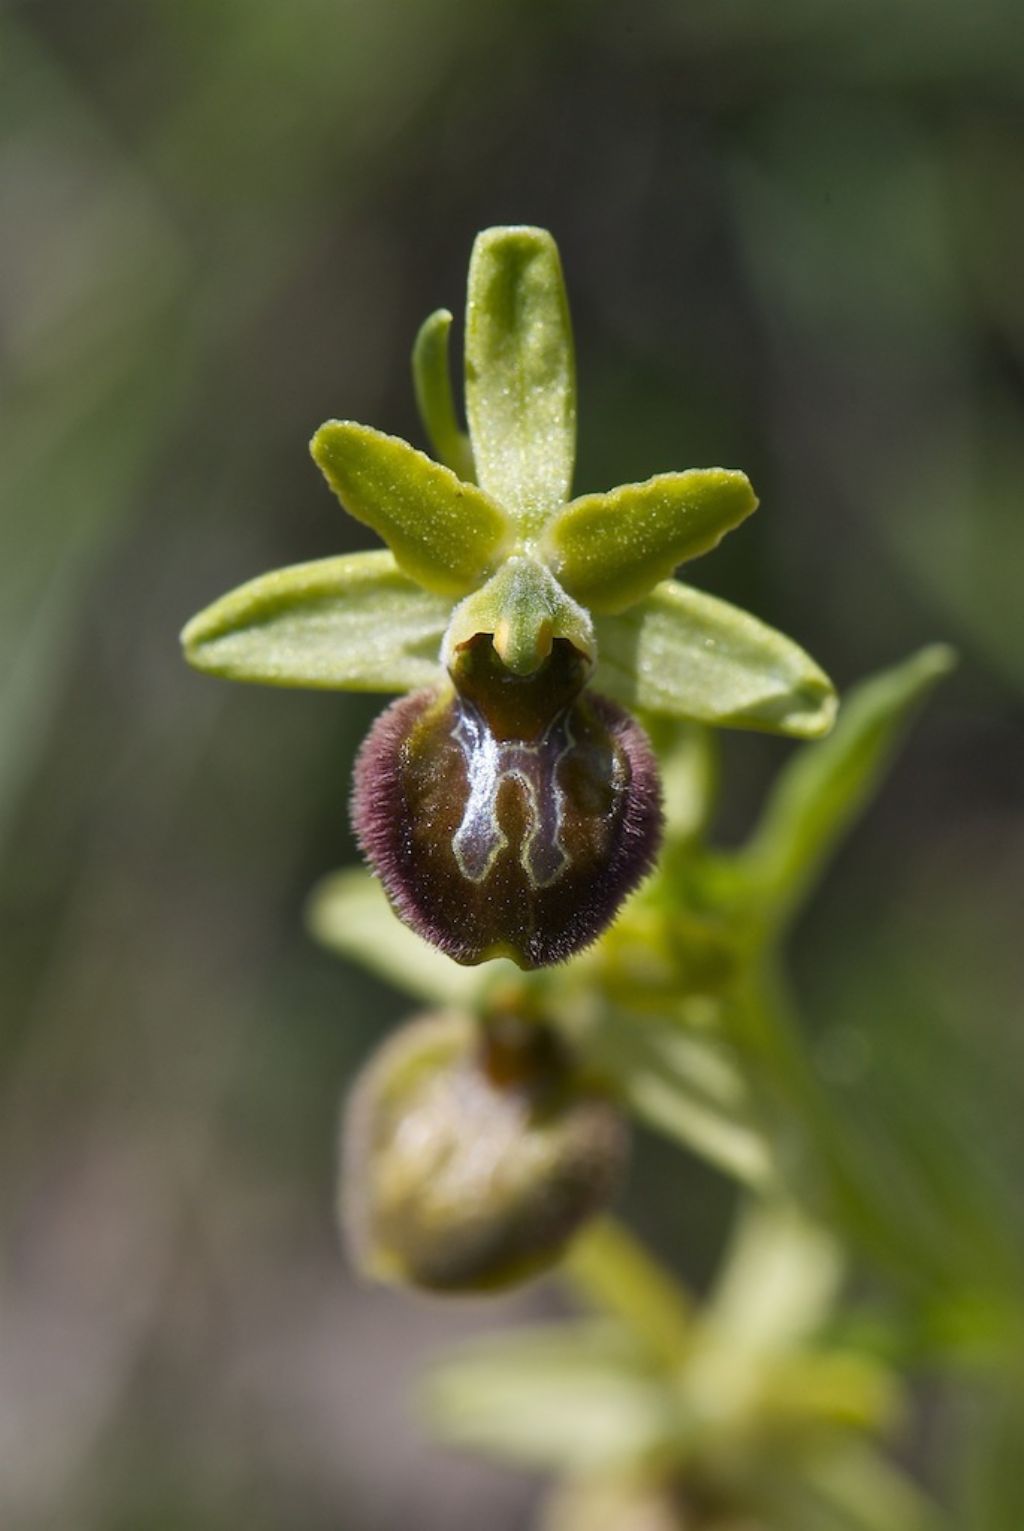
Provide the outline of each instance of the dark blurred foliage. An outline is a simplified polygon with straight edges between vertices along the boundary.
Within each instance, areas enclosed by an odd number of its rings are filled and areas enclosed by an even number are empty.
[[[540,222],[559,238],[573,302],[581,378],[581,490],[688,465],[743,465],[763,499],[760,514],[696,576],[804,641],[842,685],[932,637],[955,641],[964,657],[803,926],[795,955],[821,1069],[830,1086],[940,1139],[952,1171],[969,1154],[1019,1206],[1024,782],[1024,431],[1024,23],[1017,0],[650,0],[630,4],[438,0],[37,0],[0,11],[0,790],[2,946],[0,1045],[0,1522],[6,1531],[260,1527],[521,1526],[529,1499],[519,1480],[429,1449],[406,1396],[420,1360],[453,1333],[558,1302],[544,1289],[499,1307],[420,1304],[356,1288],[339,1262],[331,1212],[336,1099],[371,1042],[408,1008],[393,992],[315,950],[302,930],[302,900],[313,877],[354,857],[346,813],[349,769],[374,701],[233,689],[185,671],[175,633],[194,609],[262,569],[367,544],[325,490],[305,451],[314,426],[338,414],[418,439],[408,376],[409,343],[428,308],[459,304],[472,234],[490,222]],[[916,1450],[923,1478],[950,1503],[975,1493],[974,1528],[1024,1523],[1011,1402],[933,1386]],[[625,1210],[696,1283],[712,1270],[732,1201],[727,1184],[662,1144],[642,1142]],[[786,746],[740,735],[727,740],[723,837],[741,833]]]

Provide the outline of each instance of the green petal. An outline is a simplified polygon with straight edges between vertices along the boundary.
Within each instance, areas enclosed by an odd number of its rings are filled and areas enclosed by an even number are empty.
[[[684,561],[706,553],[755,509],[758,502],[745,473],[716,468],[658,475],[642,483],[623,486],[604,494],[587,495],[568,504],[547,526],[541,542],[541,552],[569,593],[596,614],[617,613],[637,602]]]
[[[422,590],[398,570],[391,554],[382,550],[321,560],[270,572],[234,590],[194,617],[181,634],[186,659],[197,669],[229,679],[284,686],[391,692],[426,686],[439,678],[438,652],[451,610],[450,602]]]
[[[526,226],[486,230],[477,237],[470,262],[466,331],[466,407],[479,483],[514,515],[524,537],[537,533],[549,513],[569,499],[575,455],[576,389],[571,327],[558,250],[551,236],[544,230]]]
[[[759,826],[743,855],[745,870],[774,923],[791,913],[842,835],[870,801],[910,719],[934,685],[954,667],[956,655],[943,644],[927,646],[902,663],[862,682],[846,696],[835,733],[825,742],[795,756],[782,773],[768,801]]]
[[[511,545],[511,525],[507,514],[484,493],[400,439],[352,422],[328,421],[317,431],[311,443],[312,455],[347,511],[379,534],[388,543],[400,568],[430,592],[455,597],[465,594],[484,580]]]
[[[449,341],[453,315],[446,309],[438,309],[425,320],[416,337],[412,359],[413,380],[418,409],[436,458],[469,483],[476,479],[469,437],[459,426],[452,395],[449,355]]]
[[[623,616],[600,618],[596,626],[600,658],[593,686],[635,708],[721,726],[732,726],[809,738],[826,734],[834,719],[837,704],[833,684],[801,647],[756,618],[726,602],[675,581],[666,581]]]

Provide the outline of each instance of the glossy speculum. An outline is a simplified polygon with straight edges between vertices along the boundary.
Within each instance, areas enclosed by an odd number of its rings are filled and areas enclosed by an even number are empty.
[[[530,969],[564,960],[596,938],[649,868],[657,851],[661,827],[660,791],[654,758],[643,730],[623,709],[585,688],[585,661],[566,640],[555,639],[549,656],[530,676],[515,675],[501,663],[489,635],[480,634],[458,651],[449,686],[417,692],[396,702],[379,718],[364,746],[355,771],[354,820],[361,843],[399,914],[416,930],[459,962],[471,964],[503,955]]]

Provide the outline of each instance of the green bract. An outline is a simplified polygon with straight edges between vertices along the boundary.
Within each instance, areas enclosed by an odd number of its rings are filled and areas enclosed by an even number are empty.
[[[438,309],[417,336],[413,368],[418,404],[439,462],[391,436],[351,422],[329,421],[313,437],[312,454],[347,511],[379,534],[390,548],[282,569],[242,586],[195,617],[182,634],[186,657],[195,667],[227,678],[289,686],[402,692],[440,681],[454,651],[479,634],[491,634],[502,662],[517,675],[530,675],[549,657],[553,640],[564,638],[593,665],[596,687],[650,714],[807,737],[825,734],[834,718],[835,694],[826,676],[799,647],[746,613],[667,578],[678,563],[708,551],[758,503],[743,473],[718,468],[664,474],[635,485],[570,500],[575,444],[576,393],[570,322],[557,249],[545,230],[515,227],[486,230],[476,241],[470,267],[466,327],[465,385],[468,437],[457,422],[448,370],[449,312]]]

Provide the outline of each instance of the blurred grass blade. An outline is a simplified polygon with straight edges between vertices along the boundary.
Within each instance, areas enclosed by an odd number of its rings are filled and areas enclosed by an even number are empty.
[[[781,774],[742,860],[759,899],[774,922],[791,913],[820,871],[839,839],[869,802],[895,750],[901,732],[933,686],[954,667],[955,654],[945,645],[930,645],[900,664],[861,683],[844,699],[838,724],[830,738],[798,754]]]
[[[545,230],[528,227],[499,227],[483,231],[475,241],[469,269],[466,329],[466,404],[472,448],[480,485],[515,516],[522,535],[536,535],[548,515],[570,497],[575,454],[576,420],[576,379],[570,318],[557,246]]]
[[[361,867],[354,867],[325,876],[312,890],[306,908],[307,925],[312,935],[328,949],[371,970],[378,977],[427,1002],[445,1005],[470,1006],[495,975],[493,969],[506,965],[501,962],[472,967],[461,966],[422,939],[395,917],[380,883]]]
[[[439,309],[427,317],[416,336],[412,359],[413,384],[420,417],[438,460],[467,482],[475,482],[475,473],[472,452],[468,436],[459,425],[452,394],[449,348],[450,333],[453,316],[448,309]]]
[[[677,565],[711,550],[755,509],[758,502],[745,473],[716,468],[662,474],[643,482],[576,499],[554,516],[543,533],[541,546],[552,569],[569,593],[595,614],[619,613],[649,593],[658,582],[670,577]]]
[[[717,598],[672,580],[663,582],[638,605],[619,617],[598,619],[596,626],[600,654],[594,685],[634,708],[704,723],[745,728],[809,738],[826,733],[833,722],[836,704],[832,683],[801,647],[753,616]]]
[[[678,1429],[677,1406],[671,1389],[615,1325],[578,1324],[522,1329],[472,1343],[432,1370],[425,1382],[424,1399],[431,1426],[444,1440],[489,1454],[537,1466],[573,1471],[626,1467],[669,1445]]]
[[[314,435],[309,450],[348,513],[374,530],[388,544],[401,570],[429,591],[455,598],[467,594],[487,577],[511,544],[511,523],[503,510],[475,486],[463,482],[450,470],[398,438],[350,421],[327,421]]]
[[[441,677],[437,654],[450,612],[450,603],[421,589],[398,570],[390,552],[384,551],[341,556],[273,571],[230,592],[192,619],[181,634],[186,657],[195,668],[224,678],[284,686],[395,692],[430,685]]]

